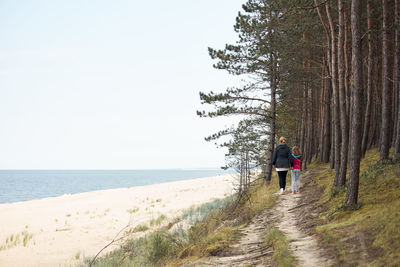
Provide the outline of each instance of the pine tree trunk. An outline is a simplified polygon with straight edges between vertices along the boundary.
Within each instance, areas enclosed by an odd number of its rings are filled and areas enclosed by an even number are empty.
[[[313,130],[313,93],[312,86],[309,82],[308,85],[308,102],[307,100],[308,108],[308,132],[307,136],[308,146],[307,151],[308,153],[307,158],[307,162],[310,164],[312,160],[313,152],[313,143],[314,139]],[[309,57],[308,62],[308,70],[310,74],[311,72],[311,62],[310,64],[311,59]]]
[[[364,125],[362,140],[362,155],[365,155],[367,147],[370,128],[371,109],[372,93],[372,81],[373,61],[372,63],[373,57],[372,35],[371,8],[371,0],[368,0],[367,9],[367,14],[368,36],[368,54],[367,77],[367,101],[365,114]]]
[[[377,146],[380,151],[381,128],[382,122],[381,120],[382,116],[382,105],[381,107],[382,101],[381,86],[377,86],[382,84],[381,78],[383,77],[379,71],[382,67],[380,63],[382,62],[380,60],[379,64],[374,64],[374,74],[373,85],[375,104],[374,132],[374,137],[372,140],[372,144]],[[378,47],[376,47],[375,52],[376,55],[378,52]],[[382,52],[382,49],[379,49],[380,52]]]
[[[361,38],[360,34],[361,28],[360,22],[361,12],[361,0],[352,0],[351,11],[352,46],[352,69],[354,84],[352,87],[352,103],[353,107],[351,115],[353,118],[352,122],[351,135],[349,178],[348,188],[346,196],[345,205],[347,207],[354,207],[358,201],[358,197],[359,177],[361,153],[361,142],[360,138],[361,132],[361,110],[362,94],[361,47]]]
[[[348,122],[346,106],[345,78],[344,44],[344,30],[345,32],[344,23],[344,0],[338,0],[339,18],[338,46],[338,85],[340,109],[341,139],[341,157],[340,170],[337,170],[336,172],[334,184],[335,187],[341,187],[345,185],[346,179],[347,166],[348,148]]]
[[[271,114],[270,115],[270,129],[269,142],[266,167],[264,174],[264,182],[268,184],[270,183],[272,174],[272,158],[275,146],[276,119],[276,98],[277,78],[276,69],[277,65],[274,54],[271,51],[270,56],[273,62],[271,69],[270,88],[271,86],[271,98],[270,103],[271,101],[270,110]]]
[[[239,190],[239,194],[240,196],[243,192],[243,183],[245,171],[244,168],[244,159],[243,152],[241,152],[240,157],[241,157],[240,160],[240,173]]]
[[[344,9],[345,35],[344,49],[345,51],[345,82],[346,102],[346,109],[347,113],[346,115],[349,121],[350,115],[349,116],[350,111],[350,98],[351,89],[350,91],[351,70],[351,45],[349,45],[349,34],[350,29],[348,24],[348,20],[347,18],[349,14]],[[349,127],[348,128],[348,132],[350,132]]]
[[[397,134],[397,125],[398,105],[398,90],[396,90],[396,86],[397,86],[396,82],[397,78],[396,79],[397,73],[397,61],[396,54],[393,58],[393,63],[392,76],[393,74],[392,83],[392,130],[392,134],[390,142],[390,146],[394,148]],[[394,45],[393,52],[395,52],[395,45],[396,45],[394,40]]]
[[[331,36],[331,74],[332,78],[333,98],[333,120],[334,142],[334,162],[335,160],[334,167],[337,173],[340,169],[340,149],[341,137],[339,115],[339,99],[337,79],[337,46],[335,38],[336,32],[334,23],[331,14],[330,6],[329,1],[325,3],[326,11],[329,23]]]
[[[307,89],[304,81],[303,96],[303,100],[302,113],[301,132],[301,136],[300,149],[302,150],[303,158],[303,163],[306,163],[306,158],[307,152],[306,145],[307,147],[306,136],[306,131],[307,111]],[[307,164],[302,164],[302,169],[306,169]]]
[[[324,141],[325,139],[324,145],[325,147],[323,151],[324,151],[323,160],[324,163],[328,163],[329,161],[331,150],[331,141],[332,137],[331,124],[331,97],[332,93],[331,80],[327,79],[325,85],[326,83],[325,111],[326,112],[325,119],[325,132]],[[327,73],[328,71],[329,73],[329,68],[325,65]],[[329,51],[327,51],[328,56],[329,55]],[[330,159],[333,161],[333,158]]]
[[[399,0],[395,0],[395,23],[397,26],[395,29],[395,59],[394,86],[394,90],[396,90],[398,99],[397,100],[397,128],[394,149],[394,160],[398,160],[400,157],[399,152],[400,154],[400,106],[399,108],[400,102],[400,31],[399,27],[400,23],[400,7]]]
[[[330,170],[336,169],[335,168],[335,159],[335,131],[332,130],[331,133],[331,141],[330,164]],[[331,120],[331,129],[335,128],[334,127],[334,122],[335,121]],[[333,106],[331,112],[333,113]]]
[[[383,84],[382,107],[382,121],[380,149],[380,159],[382,160],[387,159],[389,155],[390,142],[391,114],[391,98],[389,70],[389,50],[388,29],[389,25],[388,4],[388,0],[382,0],[383,18],[382,48],[383,70]]]
[[[247,191],[250,184],[250,164],[249,151],[250,150],[246,149],[246,183],[245,190]]]
[[[319,132],[318,153],[318,160],[319,162],[323,162],[324,147],[324,142],[325,142],[324,138],[325,126],[324,121],[324,117],[326,117],[324,110],[325,105],[324,102],[325,102],[326,86],[325,79],[322,79],[321,84],[321,88],[320,99],[321,100],[316,103],[320,103],[319,106],[319,122],[318,126],[320,130]],[[325,77],[324,69],[323,67],[322,73],[322,77]],[[324,64],[325,59],[324,58],[322,64]]]
[[[333,81],[332,79],[331,50],[331,46],[332,48],[328,27],[323,18],[321,11],[320,4],[317,0],[313,0],[314,4],[316,7],[317,13],[320,20],[322,26],[323,26],[326,38],[327,46],[327,58],[326,72],[330,78],[326,80],[326,88],[327,90],[326,95],[325,110],[326,114],[325,123],[325,141],[326,139],[323,159],[325,163],[331,161],[330,169],[334,169],[334,134],[332,128],[333,124],[331,118],[332,111],[331,100],[332,85]]]

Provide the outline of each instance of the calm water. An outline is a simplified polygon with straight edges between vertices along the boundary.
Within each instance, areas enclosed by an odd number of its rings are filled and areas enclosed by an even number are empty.
[[[128,187],[147,185],[175,181],[214,176],[228,172],[218,169],[211,170],[0,170],[0,203],[6,203],[58,196],[65,194],[71,194],[99,190]]]

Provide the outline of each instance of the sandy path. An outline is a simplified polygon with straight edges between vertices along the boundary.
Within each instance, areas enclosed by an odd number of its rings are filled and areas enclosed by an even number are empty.
[[[265,231],[265,228],[268,224],[270,220],[270,210],[265,210],[258,215],[254,217],[249,225],[241,230],[242,236],[238,242],[230,247],[228,251],[221,255],[198,260],[184,265],[185,266],[238,266],[242,267],[251,266],[271,266],[271,257],[273,250],[270,246],[266,246],[263,241],[263,235]]]
[[[299,266],[305,266],[309,267],[314,266],[329,266],[331,265],[328,260],[323,257],[316,240],[313,236],[306,234],[299,229],[296,224],[297,224],[298,211],[295,210],[301,197],[301,194],[292,195],[291,193],[285,194],[279,196],[275,209],[275,213],[279,219],[279,223],[275,226],[288,237],[291,250],[296,259]]]
[[[170,219],[180,215],[184,209],[210,201],[216,198],[222,198],[232,193],[234,178],[230,175],[226,175],[145,186],[97,191],[37,200],[5,204],[0,204],[0,266],[25,266],[72,266],[81,261],[83,257],[93,256],[111,240],[123,228],[128,224],[133,228],[140,224],[148,224],[150,220],[157,219],[160,215],[164,215]]]
[[[241,230],[242,236],[238,243],[234,244],[222,255],[201,259],[187,264],[184,266],[274,266],[272,258],[273,250],[270,246],[263,245],[263,240],[265,233],[265,229],[270,225],[274,225],[288,237],[290,244],[290,248],[297,261],[297,266],[304,266],[308,267],[317,266],[332,266],[331,261],[323,256],[322,249],[318,247],[316,239],[311,235],[307,234],[298,227],[298,215],[303,211],[299,208],[298,203],[303,194],[295,194],[287,193],[280,195],[277,192],[278,196],[276,204],[273,208],[265,210],[255,217],[248,226]],[[302,175],[301,179],[306,179],[311,175],[316,173],[312,171]]]

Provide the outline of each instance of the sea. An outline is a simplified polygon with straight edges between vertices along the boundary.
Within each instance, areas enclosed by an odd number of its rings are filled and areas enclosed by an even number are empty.
[[[157,184],[174,181],[179,181],[205,177],[215,176],[232,173],[232,171],[225,171],[221,169],[163,169],[158,170],[0,170],[0,203],[9,203],[59,196],[67,194],[73,194],[99,190],[130,187]]]

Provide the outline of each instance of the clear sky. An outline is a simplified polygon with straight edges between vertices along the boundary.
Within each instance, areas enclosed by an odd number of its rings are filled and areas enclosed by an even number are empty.
[[[235,79],[224,72],[212,68],[212,61],[208,55],[207,47],[222,48],[225,43],[235,43],[236,35],[233,29],[235,18],[244,0],[164,0],[142,1],[135,0],[101,1],[73,0],[65,1],[47,0],[27,1],[1,0],[0,5],[0,30],[2,37],[0,48],[0,169],[137,169],[218,167],[224,164],[224,151],[205,141],[204,137],[232,123],[226,119],[202,119],[197,117],[196,110],[201,108],[198,91],[218,91],[235,84]]]

